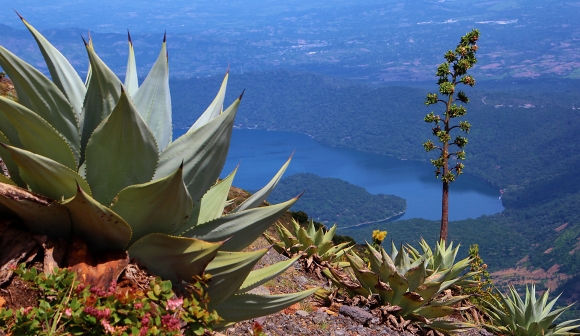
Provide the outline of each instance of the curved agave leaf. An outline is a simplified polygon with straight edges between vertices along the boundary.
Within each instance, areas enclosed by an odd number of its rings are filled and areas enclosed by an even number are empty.
[[[136,258],[155,274],[175,282],[186,281],[190,280],[192,276],[201,274],[209,263],[217,254],[222,242],[212,243],[196,239],[170,236],[162,234],[156,233],[143,237],[129,248],[129,253],[132,258]]]
[[[12,80],[18,96],[19,103],[31,110],[45,120],[63,136],[73,151],[74,155],[78,158],[80,154],[80,138],[78,121],[69,101],[56,85],[40,72],[2,47],[0,47],[0,65]]]
[[[44,58],[51,76],[52,80],[61,91],[68,99],[78,119],[81,113],[86,92],[86,88],[83,82],[67,59],[42,35],[31,25],[23,18],[19,15],[20,19],[33,35]]]
[[[215,258],[209,263],[205,271],[212,276],[207,292],[211,299],[212,305],[218,304],[226,299],[235,293],[259,260],[267,253],[268,249],[264,249],[252,252],[229,252],[219,251]]]
[[[1,131],[8,127],[13,127],[18,133],[18,139],[23,149],[27,150],[46,157],[58,162],[73,170],[77,169],[77,162],[74,154],[68,144],[57,131],[46,121],[34,112],[19,104],[3,97],[0,97],[0,111],[11,124],[0,126]]]
[[[194,202],[200,199],[218,178],[227,156],[235,115],[240,102],[241,96],[223,113],[207,124],[192,132],[188,132],[172,143],[161,153],[157,170],[154,178],[158,179],[172,173],[175,167],[184,162],[184,180]]]
[[[190,223],[188,224],[190,227],[196,225],[205,223],[218,218],[222,216],[224,209],[227,205],[227,199],[231,185],[236,174],[238,167],[236,167],[227,177],[220,181],[209,190],[196,205],[199,211],[197,213],[197,218],[192,217]]]
[[[15,186],[17,186],[17,184],[9,178],[2,174],[0,174],[0,183],[3,183]]]
[[[315,293],[321,287],[317,287],[308,290],[296,293],[279,295],[265,295],[243,294],[234,295],[217,305],[210,307],[217,311],[219,316],[224,319],[223,325],[234,322],[237,322],[250,319],[275,313],[292,305]]]
[[[14,162],[18,165],[21,177],[28,185],[31,190],[55,200],[72,197],[76,194],[77,184],[79,184],[90,193],[90,188],[87,182],[74,171],[67,167],[57,162],[50,159],[34,153],[11,146],[2,145],[11,155]]]
[[[46,235],[53,238],[63,238],[68,239],[71,231],[71,222],[69,213],[65,207],[55,201],[39,195],[34,194],[24,189],[0,182],[0,204],[8,208],[20,218],[29,231],[41,235]]]
[[[2,146],[0,146],[0,158],[2,159],[6,166],[10,175],[11,180],[17,185],[22,187],[26,187],[26,185],[22,179],[17,165],[12,158],[8,150]],[[0,143],[11,145],[11,143],[1,131],[0,134]],[[1,112],[0,115],[4,115]],[[1,126],[1,120],[0,123]]]
[[[87,73],[84,84],[86,88],[88,88],[92,74],[92,68],[90,62],[89,63]],[[89,29],[88,36],[88,47],[94,50],[94,47],[92,38]],[[82,130],[82,118],[81,120],[81,132]]]
[[[263,284],[287,270],[291,266],[302,256],[299,255],[295,257],[284,261],[282,261],[274,264],[260,269],[251,271],[242,284],[236,293],[239,294],[249,291]]]
[[[267,185],[255,193],[238,206],[231,212],[237,212],[257,207],[263,203],[277,184],[286,170],[292,158],[293,154],[290,157]]]
[[[286,202],[275,205],[253,209],[221,217],[217,219],[204,224],[196,226],[181,235],[187,237],[196,238],[212,242],[228,239],[223,245],[221,250],[226,251],[239,251],[250,245],[254,241],[269,227],[289,208],[296,202],[297,197]]]
[[[129,31],[127,31],[128,37],[128,44],[129,48],[128,55],[128,60],[126,69],[126,73],[124,85],[127,91],[130,96],[134,96],[138,89],[138,78],[134,50],[131,38]]]
[[[169,85],[168,61],[167,57],[166,40],[165,35],[161,50],[157,60],[142,85],[133,96],[134,103],[142,117],[150,128],[156,139],[159,146],[159,152],[167,147],[171,141],[172,137],[172,127],[171,104]]]
[[[206,124],[222,113],[223,107],[226,91],[229,74],[229,68],[223,80],[220,88],[216,96],[212,102],[206,110],[196,121],[190,128],[187,132],[191,132],[200,127]]]
[[[111,208],[127,221],[132,228],[133,234],[130,244],[151,233],[161,233],[174,235],[183,230],[183,225],[188,222],[188,217],[192,211],[193,203],[183,182],[182,175],[182,167],[179,167],[174,173],[162,179],[138,185],[133,185],[119,192]]]
[[[81,143],[81,153],[84,159],[85,149],[92,134],[101,123],[114,109],[121,96],[121,90],[122,86],[121,82],[117,77],[97,55],[92,46],[85,43],[85,47],[87,51],[90,63],[90,75],[88,78],[88,87],[81,114],[80,128],[82,132]]]
[[[82,187],[78,187],[76,196],[62,203],[70,211],[74,234],[82,238],[93,251],[123,250],[131,238],[131,228],[120,216],[106,207],[100,204],[83,191]]]
[[[96,128],[87,145],[86,152],[86,177],[93,190],[94,198],[103,204],[109,204],[117,193],[126,187],[150,181],[155,171],[158,155],[157,147],[153,135],[137,111],[126,93],[122,92],[119,101],[110,115]],[[173,173],[180,164],[174,165]]]

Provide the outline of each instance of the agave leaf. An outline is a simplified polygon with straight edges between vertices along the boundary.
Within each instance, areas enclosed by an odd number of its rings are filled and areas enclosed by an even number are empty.
[[[168,61],[167,57],[166,40],[164,37],[160,53],[156,61],[145,80],[133,97],[137,109],[156,138],[160,151],[166,148],[172,140],[172,133],[171,100],[170,98],[169,83]]]
[[[314,244],[319,247],[322,242],[323,236],[324,238],[324,233],[322,227],[317,230],[316,231],[313,237]]]
[[[441,287],[441,283],[437,282],[431,282],[429,283],[425,283],[417,287],[415,290],[418,294],[422,296],[425,300],[429,301],[434,298],[437,293],[439,293],[440,287]]]
[[[92,187],[94,198],[102,204],[109,204],[117,193],[125,187],[150,181],[155,171],[158,155],[157,147],[153,135],[136,110],[135,107],[126,93],[122,92],[121,97],[111,114],[96,128],[87,145],[86,152],[86,174],[87,180]],[[173,167],[173,173],[179,164]]]
[[[250,245],[254,241],[284,213],[289,208],[296,202],[297,197],[286,202],[274,205],[252,209],[233,214],[227,215],[201,225],[196,226],[181,235],[187,237],[196,238],[212,242],[230,239],[222,246],[221,250],[226,251],[239,251]]]
[[[424,283],[426,276],[426,262],[424,261],[419,264],[419,265],[412,268],[408,270],[405,276],[407,278],[409,285],[409,291],[415,291],[416,288]]]
[[[403,294],[408,291],[408,283],[407,279],[403,276],[396,272],[388,277],[388,282],[390,286],[394,291],[392,304],[398,305],[401,299]]]
[[[191,132],[206,124],[222,113],[226,90],[229,74],[229,70],[228,70],[223,80],[220,88],[216,96],[210,105],[206,110],[196,121],[190,128],[187,132]]]
[[[208,294],[211,298],[212,305],[218,304],[232,295],[237,291],[258,261],[267,253],[268,249],[263,249],[252,252],[229,252],[219,251],[215,258],[209,263],[206,269],[207,273],[211,274],[212,279],[207,290]]]
[[[131,229],[124,219],[108,208],[100,204],[91,197],[78,186],[76,196],[62,203],[70,212],[74,233],[83,239],[92,250],[97,251],[121,250],[125,248],[131,237]]]
[[[10,175],[11,180],[17,185],[21,187],[26,187],[26,185],[21,178],[19,170],[17,165],[12,158],[8,150],[2,146],[0,146],[0,158],[2,159],[6,166]],[[12,145],[11,143],[1,131],[0,133],[0,142],[8,145]],[[0,125],[2,124],[0,120]]]
[[[227,156],[235,115],[241,98],[238,98],[226,111],[207,124],[192,132],[188,132],[172,143],[161,153],[157,170],[155,174],[156,179],[169,175],[178,165],[184,162],[184,180],[194,202],[200,199],[218,178]]]
[[[67,59],[43,36],[31,25],[27,21],[20,17],[25,26],[27,27],[34,37],[43,56],[51,76],[53,82],[68,99],[78,120],[81,113],[86,92],[86,88],[83,82]]]
[[[212,305],[213,301],[210,301],[211,308],[215,309],[220,317],[224,319],[224,324],[246,320],[275,313],[292,305],[302,300],[316,292],[321,288],[317,287],[304,291],[290,294],[274,295],[257,295],[245,293],[231,296],[226,300],[216,305]]]
[[[290,157],[277,173],[268,184],[254,194],[243,202],[236,208],[231,212],[237,212],[257,207],[263,203],[277,184],[286,170],[292,158],[292,154]]]
[[[456,312],[456,309],[451,307],[445,306],[424,306],[416,310],[416,314],[428,319],[430,319],[447,316]]]
[[[130,186],[119,192],[111,209],[118,213],[121,217],[125,219],[132,229],[133,233],[130,244],[151,233],[161,233],[175,235],[183,230],[183,225],[187,223],[188,217],[192,211],[193,203],[189,194],[183,183],[181,166],[174,173],[164,178],[143,184],[135,185]]]
[[[299,255],[295,257],[284,261],[282,261],[274,264],[257,270],[251,271],[245,280],[236,293],[239,294],[246,292],[255,288],[263,284],[273,278],[282,273],[295,263],[301,256]]]
[[[16,214],[22,221],[29,231],[35,234],[48,236],[54,238],[63,238],[67,239],[70,235],[71,229],[71,222],[69,213],[65,207],[55,201],[39,195],[34,194],[24,189],[0,182],[0,203]]]
[[[334,268],[323,268],[322,272],[336,287],[345,289],[349,294],[352,298],[356,295],[361,295],[365,297],[368,297],[370,293],[358,283],[353,281],[347,274],[338,270]]]
[[[430,323],[431,324],[426,324],[427,327],[433,329],[438,330],[445,333],[449,333],[451,331],[461,331],[463,330],[477,328],[478,326],[470,323],[460,322],[454,322],[443,320],[437,320]]]
[[[452,306],[456,303],[466,299],[469,298],[469,295],[464,295],[460,296],[454,296],[448,299],[444,298],[440,300],[435,300],[431,301],[429,305],[432,306]]]
[[[199,214],[195,223],[202,224],[218,218],[222,216],[224,209],[227,204],[227,199],[229,191],[238,168],[237,166],[227,177],[220,181],[209,190],[205,194],[197,205],[199,209]]]
[[[404,316],[414,311],[428,302],[428,300],[424,299],[422,296],[415,292],[407,292],[403,294],[399,306],[403,309],[397,314]]]
[[[63,136],[77,159],[80,154],[80,138],[78,120],[68,100],[55,84],[40,72],[5,49],[0,46],[0,65],[12,80],[18,96],[19,103],[35,113],[47,122]],[[10,138],[10,134],[6,133],[4,129],[2,131]]]
[[[170,236],[163,234],[155,233],[144,237],[132,245],[129,249],[130,256],[137,259],[156,275],[174,282],[189,281],[192,276],[201,274],[209,263],[216,255],[222,242],[212,243],[203,241],[196,239]]]
[[[313,219],[310,219],[309,223],[307,227],[307,232],[308,236],[313,238],[314,237],[316,233],[314,225]]]
[[[331,242],[335,234],[337,227],[337,226],[335,223],[324,235],[322,239],[322,243],[329,242]]]
[[[280,254],[286,254],[286,252],[285,245],[282,243],[284,242],[277,242],[276,239],[271,236],[270,236],[265,233],[263,233],[263,236],[269,244],[271,244],[275,251]]]
[[[67,167],[55,161],[28,151],[11,146],[2,145],[11,155],[14,162],[18,165],[21,177],[28,185],[32,191],[36,192],[55,200],[59,200],[62,198],[69,198],[76,195],[77,183],[89,193],[91,192],[88,183],[74,171]]]
[[[303,248],[307,248],[311,246],[314,246],[314,243],[304,228],[300,228],[297,232],[297,235],[296,235],[301,245],[305,247]]]
[[[277,222],[276,227],[277,231],[284,244],[285,245],[283,246],[290,247],[298,243],[298,241],[296,237],[283,225]]]
[[[128,54],[128,60],[126,70],[125,82],[124,83],[125,88],[130,96],[134,96],[137,91],[139,87],[138,84],[138,78],[135,57],[134,49],[129,31],[128,32],[128,45],[129,49]]]
[[[374,288],[379,282],[379,277],[371,271],[369,270],[359,270],[353,269],[355,275],[357,279],[361,284],[366,289],[371,293],[375,292]]]
[[[17,184],[9,178],[2,174],[0,174],[0,183],[3,183],[15,186],[17,186]]]
[[[116,106],[121,96],[122,86],[121,82],[117,77],[97,55],[94,50],[90,45],[85,45],[89,58],[91,71],[88,83],[87,91],[81,115],[81,124],[80,126],[82,134],[81,141],[81,153],[84,155],[87,143],[95,130],[101,123],[113,110]]]
[[[62,136],[45,120],[29,109],[11,100],[0,96],[0,111],[10,123],[1,127],[2,131],[7,127],[13,127],[18,133],[18,138],[22,148],[51,159],[60,163],[75,171],[77,167],[77,162],[74,154],[71,148]],[[9,139],[12,143],[14,139]]]
[[[350,242],[346,242],[335,246],[333,246],[325,252],[321,252],[324,250],[322,248],[320,249],[320,253],[332,255],[336,254],[340,252],[343,252],[345,248],[349,245],[350,245]]]
[[[86,88],[88,88],[92,75],[92,68],[90,62],[89,63],[87,73],[84,84]],[[90,34],[90,30],[89,29],[88,36],[88,47],[93,50],[94,50],[94,46],[92,38]],[[82,110],[81,113],[82,115]],[[82,131],[82,126],[81,129]]]
[[[328,257],[332,257],[332,254],[327,254],[327,253],[331,247],[332,248],[334,245],[332,241],[328,241],[330,242],[321,243],[317,245],[318,247],[318,253],[321,257],[326,255]]]

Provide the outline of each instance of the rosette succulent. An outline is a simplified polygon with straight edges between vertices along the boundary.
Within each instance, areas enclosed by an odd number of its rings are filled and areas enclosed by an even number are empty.
[[[493,325],[487,325],[491,329],[499,333],[507,335],[528,336],[559,335],[569,335],[576,334],[580,325],[573,325],[578,319],[565,321],[558,324],[553,322],[573,305],[570,305],[552,310],[560,295],[548,303],[549,289],[544,292],[539,298],[536,298],[535,284],[530,285],[532,286],[527,286],[524,300],[513,286],[509,285],[509,294],[504,294],[498,290],[499,298],[491,296],[493,302],[487,302],[486,309]]]
[[[350,297],[361,295],[365,297],[375,296],[381,304],[391,306],[389,312],[413,321],[417,321],[430,328],[446,331],[473,327],[472,325],[447,322],[437,319],[454,313],[462,309],[453,306],[469,296],[455,296],[448,291],[447,295],[442,295],[444,291],[468,275],[460,275],[468,268],[469,264],[462,261],[458,263],[459,267],[443,268],[428,271],[431,254],[427,253],[416,259],[412,258],[409,253],[403,246],[398,250],[393,246],[391,256],[381,246],[379,250],[368,244],[370,270],[359,256],[351,252],[345,254],[350,264],[350,268],[346,268],[342,271],[335,268],[324,269],[324,273],[336,286],[345,290]]]
[[[224,110],[223,105],[228,77],[227,73],[214,101],[184,135],[173,141],[167,53],[165,36],[158,58],[142,85],[138,86],[133,46],[129,36],[129,58],[124,84],[95,53],[90,42],[85,44],[90,64],[89,74],[84,82],[63,55],[21,16],[23,22],[33,35],[47,64],[51,79],[4,48],[0,46],[0,65],[14,84],[19,102],[0,97],[0,155],[8,168],[9,176],[0,175],[0,204],[2,215],[14,217],[28,230],[36,234],[68,239],[74,235],[83,239],[92,251],[127,250],[130,255],[159,276],[179,283],[205,271],[213,275],[209,290],[212,306],[227,323],[273,313],[302,299],[317,289],[286,295],[258,296],[244,293],[275,276],[291,265],[296,258],[252,272],[253,267],[267,251],[240,252],[262,234],[296,199],[270,206],[257,207],[275,185],[287,164],[268,185],[227,215],[222,215],[235,172],[217,183],[228,152],[234,120],[242,95]]]

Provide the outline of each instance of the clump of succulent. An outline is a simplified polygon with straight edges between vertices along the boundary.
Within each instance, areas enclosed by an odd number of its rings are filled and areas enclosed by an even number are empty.
[[[22,263],[15,272],[39,293],[38,305],[13,309],[0,309],[0,327],[9,334],[18,335],[115,335],[201,335],[220,319],[217,312],[208,310],[209,297],[205,291],[207,278],[199,277],[189,286],[185,297],[176,295],[170,281],[152,280],[146,290],[128,287],[122,287],[115,282],[111,283],[107,289],[101,289],[81,284],[75,273],[66,269],[61,269],[52,274],[40,273],[34,268],[27,269]]]
[[[414,260],[410,254],[403,246],[397,250],[394,246],[390,256],[382,247],[378,250],[368,244],[370,270],[363,259],[351,251],[345,254],[351,266],[342,270],[334,268],[324,269],[324,274],[339,288],[343,289],[351,298],[359,295],[372,300],[377,300],[379,304],[385,306],[384,311],[391,315],[400,316],[408,320],[419,322],[423,326],[433,329],[447,331],[474,327],[469,324],[453,323],[437,319],[450,315],[463,309],[454,306],[468,297],[464,295],[454,295],[452,290],[447,290],[468,275],[461,275],[469,267],[469,262],[464,260],[447,268],[440,268],[432,271],[428,270],[431,254],[427,252]]]
[[[82,238],[93,252],[124,250],[153,273],[178,284],[204,272],[213,274],[208,291],[211,298],[210,306],[228,323],[273,313],[290,305],[313,293],[316,289],[287,295],[259,296],[245,293],[277,275],[292,264],[291,260],[253,271],[253,267],[267,251],[239,252],[254,241],[295,202],[296,198],[280,204],[258,207],[277,182],[280,173],[265,187],[228,214],[222,215],[235,172],[216,184],[227,155],[235,117],[242,95],[224,110],[223,106],[228,77],[227,73],[214,101],[184,135],[173,141],[167,53],[165,36],[157,60],[142,85],[138,86],[133,46],[129,35],[129,58],[124,85],[96,54],[90,42],[85,44],[90,64],[89,74],[84,82],[63,55],[33,27],[20,17],[35,38],[45,60],[52,79],[0,46],[0,65],[14,84],[19,102],[0,97],[0,155],[8,168],[9,176],[0,175],[0,215],[15,218],[21,227],[35,234],[61,239]]]
[[[281,240],[279,241],[272,237],[264,233],[266,240],[272,244],[276,251],[290,258],[301,257],[305,262],[306,269],[312,269],[317,265],[325,265],[339,260],[349,248],[350,243],[346,242],[335,246],[332,240],[337,228],[336,224],[326,231],[322,226],[316,230],[312,218],[307,228],[302,227],[293,217],[292,222],[294,233],[293,235],[285,226],[280,223],[276,223],[276,229]]]
[[[524,300],[513,286],[509,285],[509,294],[503,294],[498,289],[499,297],[491,296],[492,301],[487,302],[486,306],[486,310],[491,320],[492,324],[487,327],[497,332],[508,335],[527,336],[560,335],[565,335],[578,334],[573,329],[578,329],[580,325],[572,325],[577,320],[569,320],[556,324],[554,323],[556,319],[572,306],[572,304],[558,309],[552,310],[560,295],[548,303],[549,289],[544,292],[538,299],[536,296],[535,284],[526,287],[526,292]]]
[[[458,244],[454,249],[452,241],[448,246],[445,241],[441,240],[435,245],[435,251],[433,251],[428,243],[422,238],[419,244],[422,250],[422,253],[417,250],[410,245],[406,245],[412,259],[416,260],[426,256],[427,267],[426,265],[427,274],[430,275],[437,271],[446,270],[450,270],[449,278],[455,278],[461,275],[471,264],[472,258],[466,258],[461,260],[456,263],[455,260],[458,253],[460,245]],[[454,285],[463,286],[476,284],[476,282],[469,280],[474,273],[470,273],[470,276],[464,277]]]

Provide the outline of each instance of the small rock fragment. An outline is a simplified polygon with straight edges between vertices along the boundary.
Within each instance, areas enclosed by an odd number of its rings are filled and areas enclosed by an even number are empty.
[[[355,321],[365,326],[369,324],[374,317],[373,316],[373,315],[367,312],[360,308],[356,307],[348,306],[344,305],[340,307],[340,314],[347,316],[351,318]]]

